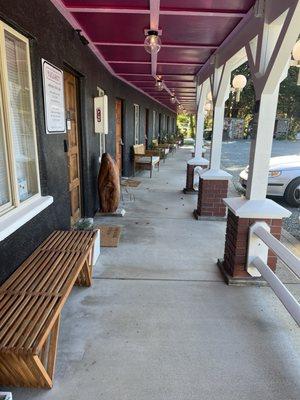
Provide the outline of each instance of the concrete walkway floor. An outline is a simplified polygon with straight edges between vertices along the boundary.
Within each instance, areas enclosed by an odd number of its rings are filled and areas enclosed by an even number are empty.
[[[241,287],[229,287],[224,284],[216,266],[216,259],[223,256],[225,222],[194,221],[191,214],[196,204],[196,196],[181,194],[185,183],[185,162],[190,156],[190,149],[180,149],[173,159],[171,156],[151,180],[146,173],[139,177],[142,183],[134,192],[135,202],[126,201],[128,194],[124,195],[127,214],[122,218],[102,218],[96,222],[123,226],[119,248],[102,248],[101,258],[95,269],[93,288],[74,288],[63,311],[54,388],[50,390],[12,389],[14,400],[173,400],[299,400],[300,386],[300,364],[299,360],[300,340],[299,329],[269,288]],[[296,296],[300,296],[300,286],[290,284]]]

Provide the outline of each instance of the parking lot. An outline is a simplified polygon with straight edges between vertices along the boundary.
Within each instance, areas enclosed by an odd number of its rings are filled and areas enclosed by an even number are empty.
[[[250,140],[239,140],[237,141],[233,141],[223,142],[222,155],[222,167],[228,172],[233,175],[233,183],[237,191],[241,191],[241,187],[239,183],[239,174],[249,162]],[[300,240],[300,224],[299,220],[300,214],[300,208],[291,207],[282,199],[278,199],[274,198],[274,200],[292,212],[292,216],[284,221],[284,228],[296,238]],[[300,155],[300,141],[294,142],[273,140],[272,157],[290,155],[296,154]]]

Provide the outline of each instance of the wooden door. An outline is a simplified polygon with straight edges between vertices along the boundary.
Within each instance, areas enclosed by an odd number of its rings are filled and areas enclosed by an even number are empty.
[[[68,160],[69,180],[70,203],[71,209],[70,211],[71,225],[74,225],[81,217],[81,195],[80,172],[80,157],[79,136],[78,113],[78,109],[77,78],[69,72],[64,72],[64,81],[65,101],[67,124],[67,145],[66,147]]]
[[[147,108],[145,111],[145,130],[144,141],[145,147],[147,150],[148,146],[148,142],[149,128],[149,111]]]
[[[115,118],[116,122],[115,135],[115,158],[117,165],[118,166],[120,175],[122,174],[122,148],[123,144],[122,131],[122,100],[118,99],[116,99],[115,104]]]

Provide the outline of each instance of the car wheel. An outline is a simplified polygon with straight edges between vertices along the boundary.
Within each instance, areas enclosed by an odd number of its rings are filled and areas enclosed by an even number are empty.
[[[284,194],[284,198],[288,204],[295,207],[299,207],[300,205],[300,178],[296,178],[291,182],[290,183],[287,187]]]

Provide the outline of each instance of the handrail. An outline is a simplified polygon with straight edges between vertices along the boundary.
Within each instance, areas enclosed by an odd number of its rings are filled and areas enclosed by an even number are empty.
[[[269,228],[267,224],[263,222],[258,222],[250,227],[249,241],[248,246],[248,259],[247,268],[249,273],[253,276],[257,276],[261,275],[269,284],[276,295],[299,326],[300,326],[300,305],[297,300],[270,268],[267,263],[268,253],[268,249],[271,249],[274,254],[284,262],[291,272],[299,279],[300,277],[300,259],[296,256],[269,232]],[[255,267],[257,272],[253,271],[253,267]],[[261,242],[257,243],[258,238]],[[260,253],[256,255],[256,251]]]
[[[261,225],[256,225],[253,230],[253,233],[257,236],[277,255],[287,266],[299,279],[300,277],[300,259],[295,255],[288,249],[277,239]]]
[[[297,323],[300,327],[300,305],[296,299],[286,287],[282,282],[274,273],[264,261],[260,257],[256,257],[252,262],[273,290],[276,295],[280,300],[287,310]]]

